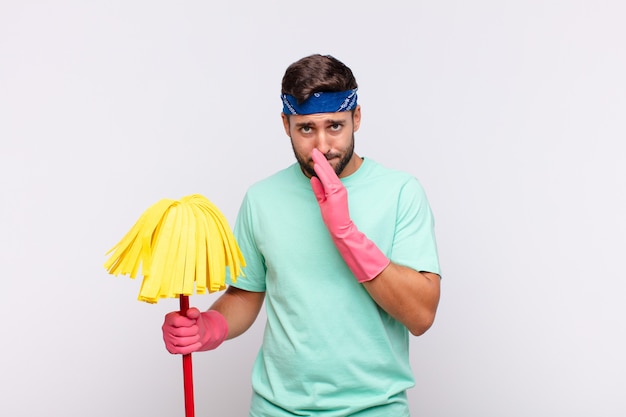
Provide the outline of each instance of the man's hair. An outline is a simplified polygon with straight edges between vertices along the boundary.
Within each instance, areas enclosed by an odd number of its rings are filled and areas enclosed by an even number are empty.
[[[287,69],[282,80],[282,94],[288,94],[296,98],[298,103],[302,103],[314,93],[319,92],[337,92],[355,89],[358,87],[356,80],[350,68],[337,59],[329,55],[314,54],[303,58],[291,64]]]

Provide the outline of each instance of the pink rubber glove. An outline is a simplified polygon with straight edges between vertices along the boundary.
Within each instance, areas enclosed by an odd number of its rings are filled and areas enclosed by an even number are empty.
[[[362,283],[373,279],[387,267],[390,261],[378,248],[375,244],[359,231],[352,221],[349,214],[347,191],[325,157],[318,149],[314,149],[312,153],[314,164],[314,169],[318,177],[311,177],[311,186],[318,202],[323,220],[337,248],[348,266],[355,276],[358,282]]]
[[[228,334],[228,326],[225,318],[219,312],[212,310],[200,313],[197,308],[193,307],[187,310],[187,315],[183,316],[180,312],[171,312],[166,315],[162,329],[164,342],[168,351],[173,354],[188,354],[193,352],[211,350],[217,348],[226,338]]]

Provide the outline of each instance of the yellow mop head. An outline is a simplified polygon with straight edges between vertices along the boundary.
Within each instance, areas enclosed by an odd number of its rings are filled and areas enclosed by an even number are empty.
[[[156,304],[159,298],[172,298],[192,295],[194,291],[198,294],[225,290],[226,267],[230,267],[230,273],[234,280],[243,275],[244,259],[239,247],[225,218],[216,206],[203,196],[195,193],[178,200],[163,199],[146,210],[131,229],[106,255],[112,254],[104,266],[111,275],[128,275],[134,279],[141,268],[143,279],[138,300]]]

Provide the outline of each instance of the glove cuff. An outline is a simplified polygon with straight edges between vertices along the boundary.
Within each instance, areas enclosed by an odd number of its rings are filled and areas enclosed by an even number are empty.
[[[359,283],[367,282],[373,279],[377,276],[389,265],[390,261],[374,243],[370,240],[352,224],[344,233],[343,232],[341,237],[333,236],[333,240],[341,255]]]
[[[218,347],[226,338],[228,334],[228,323],[222,314],[214,310],[210,310],[200,313],[203,317],[202,324],[205,328],[204,338],[201,340],[202,346],[197,350],[202,351],[212,350]]]

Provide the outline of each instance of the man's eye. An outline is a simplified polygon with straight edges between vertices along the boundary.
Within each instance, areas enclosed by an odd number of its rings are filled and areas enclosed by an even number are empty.
[[[312,128],[308,126],[305,126],[301,127],[301,132],[307,134],[305,133],[310,133],[312,129],[310,129]]]
[[[330,129],[334,131],[337,131],[341,129],[342,125],[340,124],[334,124],[330,126]]]

